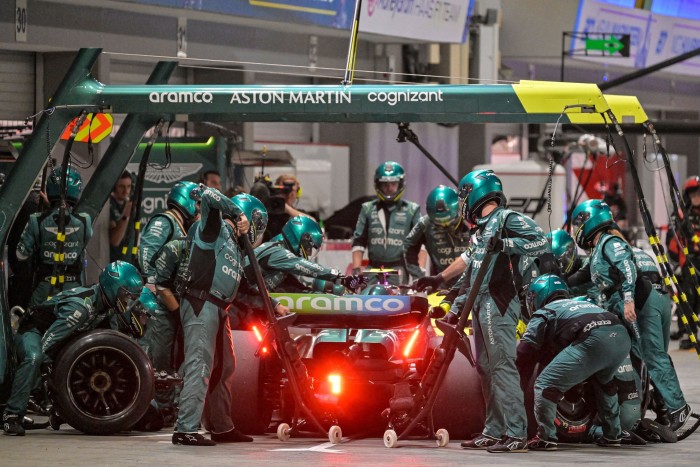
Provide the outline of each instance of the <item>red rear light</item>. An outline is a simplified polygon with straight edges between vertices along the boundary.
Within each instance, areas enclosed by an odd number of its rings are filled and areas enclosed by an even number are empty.
[[[339,395],[342,391],[342,380],[341,375],[337,374],[328,374],[328,380],[329,384],[331,393],[335,395]]]
[[[405,347],[403,354],[404,358],[408,358],[411,354],[412,349],[420,333],[420,329],[416,329],[411,336],[411,337]]]
[[[262,336],[260,332],[257,327],[258,326],[252,325],[252,330],[258,341],[258,342],[262,342],[263,340]],[[259,350],[265,355],[268,351],[268,347],[264,346]]]

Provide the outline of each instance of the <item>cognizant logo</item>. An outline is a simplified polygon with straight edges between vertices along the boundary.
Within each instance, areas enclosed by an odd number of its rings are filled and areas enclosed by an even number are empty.
[[[323,312],[330,312],[343,313],[347,312],[362,313],[401,313],[410,311],[410,298],[402,296],[337,296],[325,294],[312,295],[306,294],[273,294],[271,296],[294,312],[311,314]]]

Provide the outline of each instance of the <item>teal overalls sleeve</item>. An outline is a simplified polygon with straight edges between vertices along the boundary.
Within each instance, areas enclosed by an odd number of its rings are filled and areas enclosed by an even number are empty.
[[[521,339],[522,342],[526,342],[538,349],[541,348],[544,342],[547,325],[547,318],[544,316],[542,311],[536,311],[531,318],[527,326],[526,330]]]
[[[138,261],[143,275],[148,283],[153,283],[156,272],[153,259],[156,254],[163,246],[163,241],[173,237],[173,227],[172,222],[163,215],[155,215],[148,223],[140,239]]]
[[[368,242],[369,211],[373,205],[366,203],[362,205],[353,236],[352,244],[353,248],[358,247],[366,249]]]
[[[37,243],[39,231],[38,220],[38,216],[34,215],[31,215],[27,224],[22,233],[16,249],[16,256],[19,261],[25,261],[33,255],[38,247]]]
[[[234,219],[241,215],[242,211],[228,198],[216,189],[210,188],[206,188],[201,194],[201,226],[200,228],[203,233],[211,233],[212,239],[209,239],[210,235],[199,236],[205,243],[213,243],[218,237],[220,230],[220,220],[216,214],[220,212],[223,215]],[[209,222],[212,215],[218,218]]]
[[[163,288],[168,288],[172,287],[172,280],[178,267],[183,246],[187,242],[181,239],[176,239],[165,244],[159,253],[155,256],[154,283]]]
[[[284,248],[278,246],[269,249],[265,255],[258,258],[261,268],[270,271],[280,271],[299,276],[303,276],[328,280],[334,280],[339,278],[340,274],[339,270],[327,268],[311,261],[298,257]]]
[[[426,216],[415,225],[413,227],[406,238],[403,243],[404,258],[407,270],[412,277],[417,278],[423,277],[424,273],[421,269],[418,263],[418,256],[421,246],[426,243],[425,234],[427,227],[426,221],[429,222],[429,218]]]
[[[503,252],[510,254],[514,254],[530,256],[539,256],[547,251],[548,243],[541,228],[531,219],[518,213],[514,213],[506,216],[504,230],[502,234],[503,245]]]
[[[619,272],[610,271],[610,274],[616,274],[620,276],[617,281],[623,296],[624,300],[633,300],[637,276],[636,269],[631,249],[627,243],[617,237],[613,237],[604,243],[604,258]]]

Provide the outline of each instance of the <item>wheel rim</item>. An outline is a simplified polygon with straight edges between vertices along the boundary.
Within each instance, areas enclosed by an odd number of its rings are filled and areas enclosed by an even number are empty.
[[[124,352],[113,347],[96,347],[87,350],[80,354],[70,366],[66,383],[67,393],[72,404],[78,412],[87,417],[97,420],[108,420],[117,418],[133,407],[137,400],[142,384],[138,368],[134,360]]]

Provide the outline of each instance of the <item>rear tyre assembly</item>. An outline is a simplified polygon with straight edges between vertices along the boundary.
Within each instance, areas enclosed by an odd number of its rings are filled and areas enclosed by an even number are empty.
[[[334,444],[338,444],[341,442],[342,438],[342,432],[341,427],[337,425],[332,425],[334,426],[331,426],[328,432],[328,436],[330,443]]]
[[[286,423],[281,423],[277,428],[277,438],[281,441],[287,441],[290,439],[291,435],[291,431],[290,426]]]
[[[438,447],[446,447],[449,443],[449,434],[447,430],[443,428],[436,431],[436,443]]]
[[[154,375],[149,359],[143,350],[133,341],[117,331],[106,329],[100,329],[88,333],[67,344],[58,354],[52,374],[52,383],[56,406],[54,409],[64,421],[76,429],[88,434],[107,435],[130,429],[144,414],[148,408],[154,393]]]
[[[398,442],[398,438],[397,434],[394,430],[390,429],[385,431],[383,436],[383,440],[385,447],[390,448],[394,448],[397,446]]]
[[[267,400],[266,393],[263,387],[268,365],[266,359],[274,358],[270,355],[256,357],[255,353],[259,344],[253,332],[245,331],[231,331],[236,357],[236,368],[233,376],[235,392],[231,405],[231,417],[235,427],[244,433],[256,435],[265,433],[270,424],[273,410],[271,402]]]

